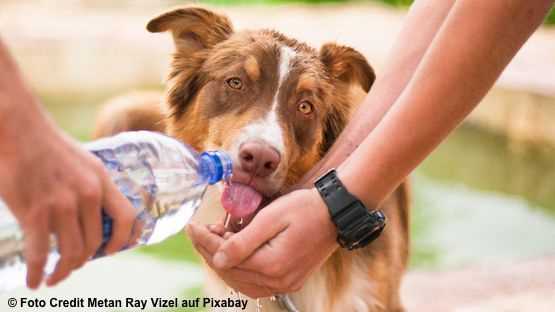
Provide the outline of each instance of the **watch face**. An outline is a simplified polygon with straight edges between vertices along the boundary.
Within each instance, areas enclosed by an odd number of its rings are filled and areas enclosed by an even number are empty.
[[[352,224],[345,231],[341,231],[338,237],[338,241],[341,246],[350,250],[364,247],[379,237],[385,226],[385,215],[379,209],[371,212],[365,211],[366,212],[365,216]],[[361,204],[364,209],[366,208]]]

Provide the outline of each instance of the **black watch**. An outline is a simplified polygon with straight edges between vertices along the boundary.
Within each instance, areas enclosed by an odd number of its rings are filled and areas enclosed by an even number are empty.
[[[380,236],[386,224],[386,218],[383,212],[377,209],[370,212],[363,203],[346,189],[337,176],[335,169],[332,169],[317,180],[314,184],[328,208],[332,220],[337,227],[338,235],[337,240],[340,246],[349,250],[365,247]]]

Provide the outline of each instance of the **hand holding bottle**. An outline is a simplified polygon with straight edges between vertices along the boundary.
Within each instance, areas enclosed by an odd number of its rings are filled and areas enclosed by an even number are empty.
[[[50,235],[54,235],[59,246],[60,258],[54,271],[47,280],[47,285],[54,285],[69,275],[71,271],[81,266],[89,257],[93,255],[101,243],[102,235],[100,216],[102,206],[114,221],[114,231],[106,250],[110,253],[120,249],[129,241],[131,230],[135,217],[135,211],[109,178],[105,170],[99,161],[58,130],[54,124],[42,110],[36,99],[25,85],[15,64],[0,40],[0,194],[22,227],[25,238],[25,255],[27,266],[27,285],[31,288],[38,288],[43,278],[43,270],[50,247]]]

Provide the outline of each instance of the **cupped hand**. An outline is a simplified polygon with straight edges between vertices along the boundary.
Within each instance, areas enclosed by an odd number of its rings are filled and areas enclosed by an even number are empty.
[[[230,286],[252,298],[266,297],[271,295],[298,291],[312,272],[321,266],[338,246],[336,240],[337,232],[330,218],[328,210],[316,190],[312,188],[296,190],[277,199],[259,212],[249,224],[239,233],[223,233],[223,225],[213,225],[206,228],[194,225],[189,226],[188,233],[194,245],[211,268]]]

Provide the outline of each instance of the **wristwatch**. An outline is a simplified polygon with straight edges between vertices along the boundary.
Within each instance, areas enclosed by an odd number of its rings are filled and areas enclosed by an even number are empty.
[[[367,208],[361,201],[347,190],[339,179],[335,169],[332,169],[317,180],[314,184],[328,208],[332,220],[337,228],[338,234],[337,241],[341,247],[351,250],[364,247],[379,237],[385,226],[386,222],[386,218],[383,212],[377,209],[370,211]]]

